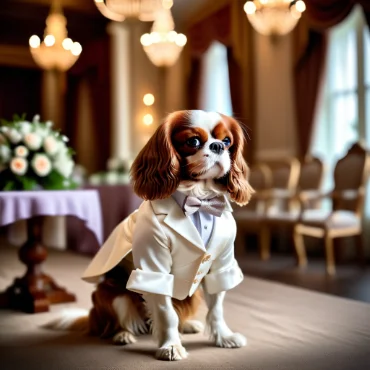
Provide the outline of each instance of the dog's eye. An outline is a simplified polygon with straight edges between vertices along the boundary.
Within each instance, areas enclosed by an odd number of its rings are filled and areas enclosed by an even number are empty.
[[[225,146],[229,146],[231,143],[231,139],[229,137],[225,137],[222,141],[225,145]]]
[[[196,148],[200,146],[201,144],[200,139],[196,137],[191,137],[193,138],[188,139],[186,142],[187,145],[191,147]]]

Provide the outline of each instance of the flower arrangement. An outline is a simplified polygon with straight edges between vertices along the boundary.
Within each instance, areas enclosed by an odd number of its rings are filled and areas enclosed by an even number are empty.
[[[35,190],[40,188],[50,190],[76,188],[75,184],[71,179],[74,163],[72,157],[73,153],[72,149],[67,146],[68,138],[56,131],[52,129],[53,123],[50,121],[44,122],[40,122],[40,118],[37,114],[31,122],[25,120],[25,116],[14,116],[13,121],[9,121],[1,120],[0,127],[0,190]]]
[[[122,159],[118,158],[110,158],[107,163],[107,172],[101,172],[93,174],[89,177],[89,183],[92,185],[114,185],[127,184],[130,182],[129,171],[132,161]]]

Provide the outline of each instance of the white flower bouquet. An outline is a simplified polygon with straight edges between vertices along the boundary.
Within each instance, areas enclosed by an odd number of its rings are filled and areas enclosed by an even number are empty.
[[[66,145],[68,138],[52,129],[52,121],[40,122],[40,118],[37,114],[31,122],[25,120],[25,116],[14,116],[13,121],[9,121],[1,120],[0,127],[0,190],[6,191],[11,190],[29,190],[44,189],[51,190],[76,188],[76,184],[71,179],[72,172],[74,167],[74,162],[72,158],[73,150]]]

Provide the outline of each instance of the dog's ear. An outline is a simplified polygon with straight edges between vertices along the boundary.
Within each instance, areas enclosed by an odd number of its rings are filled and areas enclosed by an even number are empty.
[[[159,127],[138,155],[133,163],[130,173],[134,190],[137,195],[145,200],[150,200],[163,199],[168,197],[176,191],[180,181],[180,164],[177,153],[173,147],[171,140],[172,125],[171,114]]]
[[[243,156],[245,138],[242,129],[237,121],[231,117],[221,115],[223,119],[227,124],[233,134],[234,144],[229,148],[231,163],[231,167],[229,173],[221,181],[226,187],[232,201],[241,206],[248,204],[253,193],[255,192],[249,183],[249,168]]]

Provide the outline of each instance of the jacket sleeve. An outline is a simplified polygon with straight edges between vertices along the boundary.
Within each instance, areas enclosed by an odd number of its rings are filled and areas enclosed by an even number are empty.
[[[141,294],[150,293],[173,296],[174,277],[171,273],[172,259],[167,238],[149,202],[144,212],[140,212],[137,221],[137,228],[134,234],[132,248],[133,260],[135,268],[132,272],[127,283],[127,289]],[[141,229],[145,232],[140,232]]]
[[[204,283],[206,291],[210,294],[214,294],[229,290],[233,288],[242,282],[244,278],[244,276],[234,256],[234,243],[230,242],[225,248],[218,257],[214,260],[212,264],[209,272],[204,278]]]

